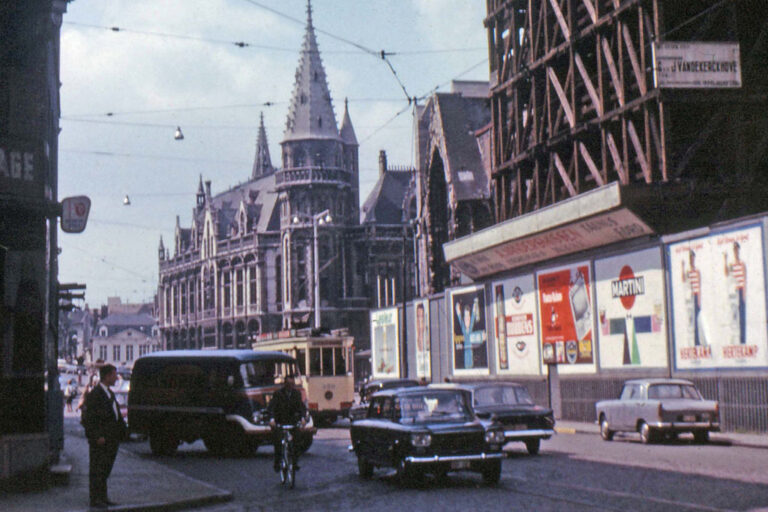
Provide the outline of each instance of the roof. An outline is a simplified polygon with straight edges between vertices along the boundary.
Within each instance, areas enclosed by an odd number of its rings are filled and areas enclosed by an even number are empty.
[[[372,395],[373,397],[382,396],[418,395],[426,393],[435,392],[462,391],[458,388],[442,388],[419,386],[412,387],[406,387],[386,389],[377,392]]]
[[[438,114],[440,132],[442,136],[442,145],[446,154],[441,154],[447,174],[446,180],[450,182],[455,193],[457,201],[490,198],[489,177],[478,144],[475,132],[490,123],[490,110],[488,100],[484,98],[466,97],[457,94],[437,93],[434,97],[435,107]]]
[[[141,357],[137,360],[172,359],[181,359],[196,360],[211,359],[224,360],[231,359],[243,361],[264,360],[272,360],[276,359],[281,360],[291,361],[296,360],[291,356],[282,352],[272,351],[256,351],[245,349],[234,349],[230,350],[224,349],[222,350],[176,350],[155,352]]]
[[[397,379],[375,379],[367,382],[365,385],[366,388],[380,386],[384,385],[390,388],[398,384],[407,384],[415,386],[419,385],[419,381],[412,379],[401,378]]]
[[[235,223],[239,206],[241,200],[246,202],[247,212],[255,222],[251,227],[260,233],[279,229],[277,222],[270,222],[273,218],[273,213],[277,200],[277,194],[275,190],[275,173],[259,177],[237,185],[228,190],[217,195],[212,198],[212,208],[217,212],[218,220],[219,238],[228,238],[230,226]],[[202,217],[197,224],[202,225]],[[203,215],[202,210],[199,215]]]
[[[345,98],[343,119],[341,124],[340,131],[340,135],[344,143],[349,145],[353,145],[357,146],[358,142],[356,136],[348,111],[348,100]]]
[[[145,313],[135,314],[113,313],[99,321],[99,325],[110,326],[123,326],[127,327],[144,326],[153,326],[156,324],[156,320],[152,316]]]
[[[328,86],[318,47],[311,15],[311,6],[308,5],[306,29],[300,57],[296,72],[296,79],[290,105],[284,134],[283,143],[288,141],[310,139],[340,139]]]
[[[415,169],[404,169],[388,170],[381,174],[377,182],[369,194],[361,210],[361,223],[394,224],[401,224],[403,220],[403,202],[410,184]]]
[[[430,384],[428,387],[440,389],[452,389],[450,388],[473,390],[479,388],[491,386],[504,386],[525,387],[525,386],[517,382],[497,380],[487,380],[489,381],[467,382],[462,382],[440,383]]]
[[[272,165],[268,145],[267,137],[262,113],[260,116],[260,122],[257,139],[256,150],[252,172],[252,180],[271,173],[275,170]]]
[[[623,385],[632,384],[680,384],[693,385],[693,382],[685,379],[671,378],[646,378],[642,379],[633,379],[625,381]]]

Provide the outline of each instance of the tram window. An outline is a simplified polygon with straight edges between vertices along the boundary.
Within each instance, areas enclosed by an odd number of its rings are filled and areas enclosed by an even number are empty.
[[[295,358],[296,357],[301,375],[307,375],[306,368],[306,349],[297,349]]]
[[[338,376],[345,375],[346,371],[345,358],[343,357],[343,353],[342,348],[338,347],[333,349],[334,351],[334,374]]]
[[[319,348],[309,348],[310,362],[310,376],[316,376],[321,375],[321,356]]]
[[[322,363],[323,369],[322,374],[325,376],[330,376],[334,375],[333,356],[333,348],[327,347],[322,349]]]

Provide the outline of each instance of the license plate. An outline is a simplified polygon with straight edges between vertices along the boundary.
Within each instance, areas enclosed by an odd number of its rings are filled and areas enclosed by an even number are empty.
[[[695,415],[684,415],[683,417],[683,421],[688,422],[694,422],[696,418]]]
[[[464,469],[468,469],[470,466],[470,461],[452,461],[451,464],[451,469],[455,470]]]
[[[515,424],[514,426],[513,424],[511,430],[518,431],[528,430],[527,429],[527,425],[525,424]]]

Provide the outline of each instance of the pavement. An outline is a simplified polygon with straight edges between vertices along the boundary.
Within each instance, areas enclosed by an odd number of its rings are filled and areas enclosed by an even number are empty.
[[[107,509],[121,512],[136,511],[185,510],[227,502],[233,499],[232,493],[187,476],[156,462],[149,456],[141,456],[121,447],[108,483],[110,499],[120,504]],[[82,428],[73,414],[68,413],[65,422],[65,446],[59,466],[52,468],[52,478],[46,478],[46,483],[31,486],[19,485],[3,491],[0,495],[0,510],[7,512],[42,512],[83,511],[88,510],[88,445]],[[768,434],[725,433],[711,433],[710,441],[714,444],[768,449]],[[558,420],[556,430],[559,435],[578,434],[600,435],[598,424]]]
[[[185,475],[154,461],[148,456],[139,456],[121,446],[108,483],[109,498],[119,504],[105,510],[122,512],[135,511],[148,512],[174,510],[186,510],[207,505],[232,501],[232,493]],[[0,492],[0,510],[7,512],[59,512],[96,510],[89,507],[88,472],[88,444],[78,420],[74,414],[66,412],[64,449],[58,465],[53,467],[47,478],[37,478],[35,482],[23,481]]]
[[[728,432],[714,432],[710,434],[710,442],[713,444],[768,449],[768,433],[764,434]],[[556,420],[556,424],[555,431],[559,434],[592,434],[599,435],[600,430],[599,425],[595,422],[579,422],[563,420]],[[623,435],[631,436],[636,434],[628,433]]]

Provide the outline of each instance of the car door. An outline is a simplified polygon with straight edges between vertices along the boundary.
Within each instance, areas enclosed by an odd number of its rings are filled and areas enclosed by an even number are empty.
[[[633,430],[633,410],[635,406],[635,401],[637,394],[638,384],[631,383],[624,386],[617,409],[617,422],[616,420],[617,430]]]

